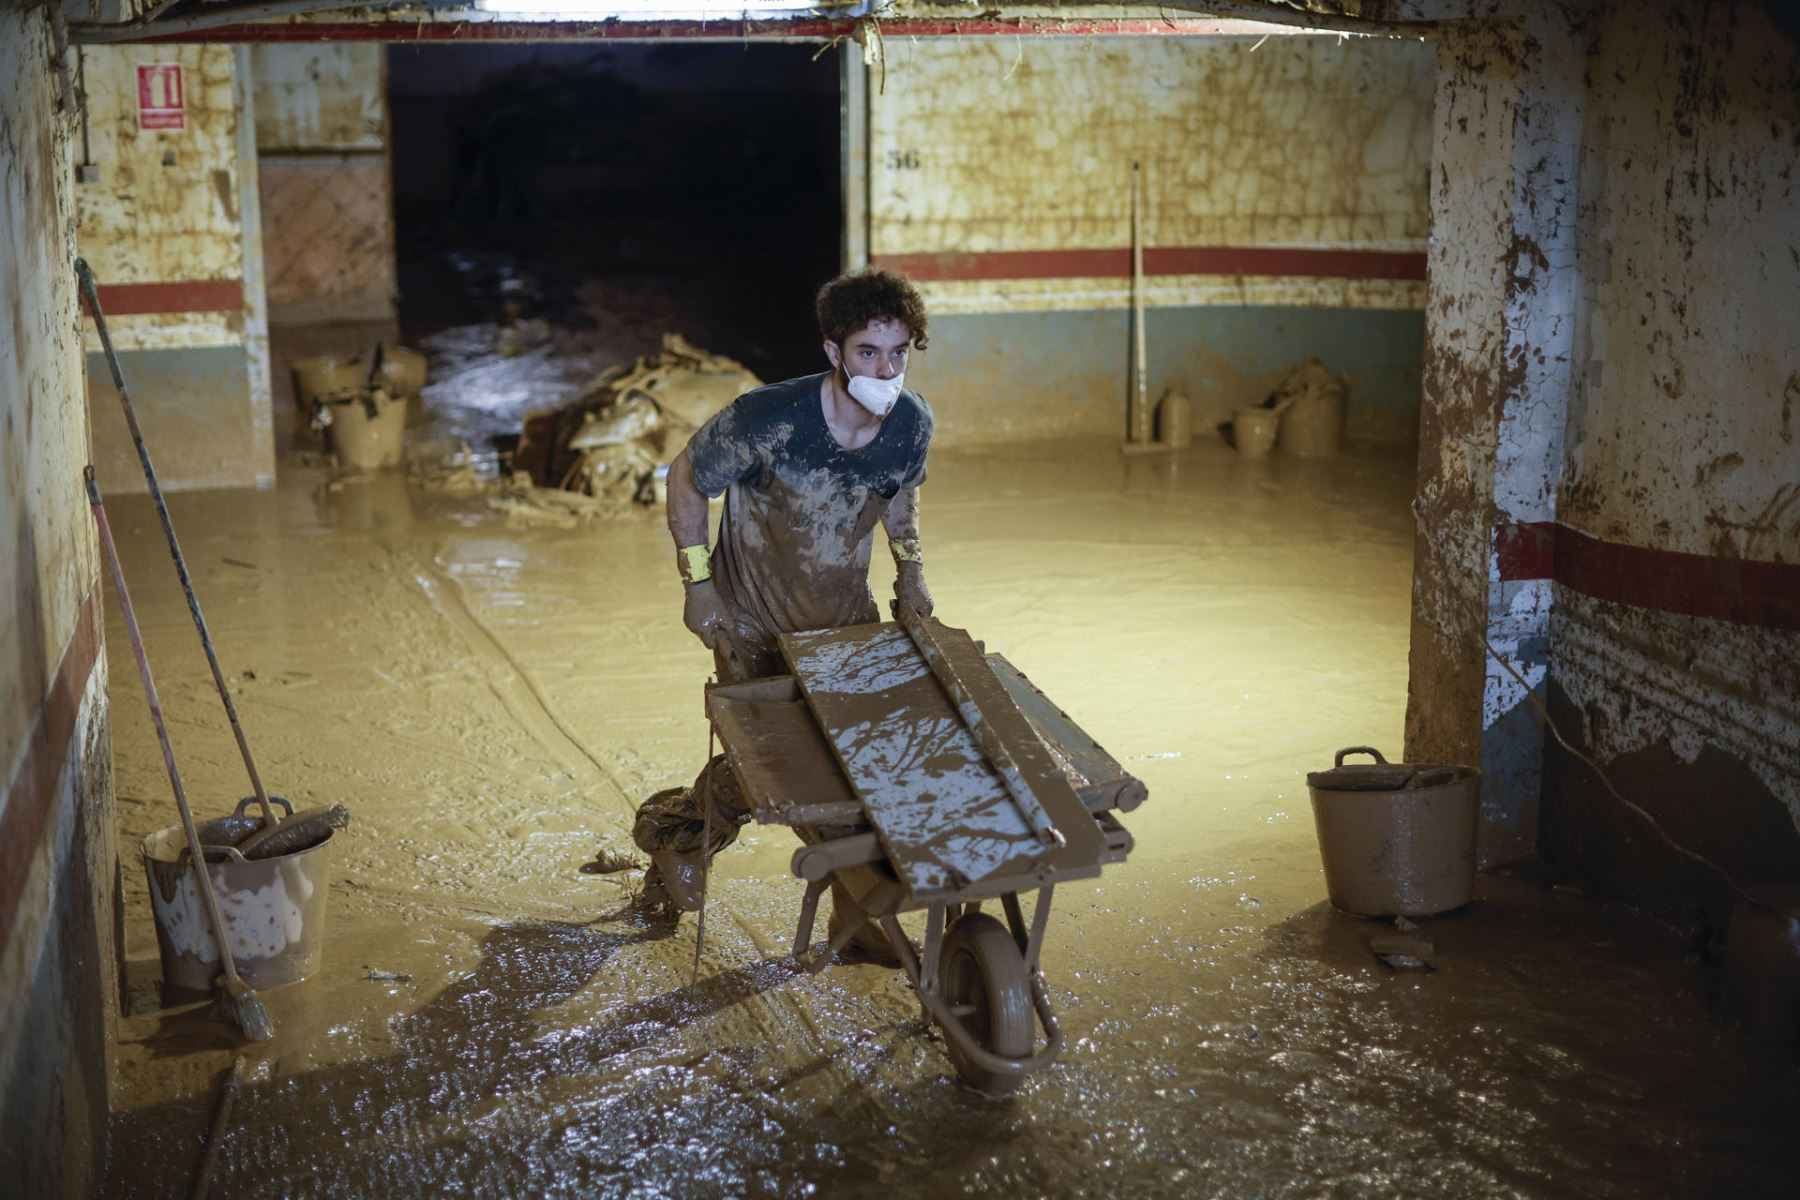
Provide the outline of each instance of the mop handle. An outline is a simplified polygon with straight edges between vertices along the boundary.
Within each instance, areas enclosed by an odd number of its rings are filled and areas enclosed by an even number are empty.
[[[84,471],[85,482],[101,545],[108,564],[134,653],[183,827],[194,870],[200,881],[199,890],[207,907],[209,918],[217,940],[224,973],[235,985],[239,977],[227,943],[224,924],[207,868],[202,846],[195,827],[173,753],[148,660],[99,491],[93,466],[89,465]]]
[[[85,259],[76,258],[75,268],[82,291],[95,322],[109,367],[155,507],[166,535],[173,561],[217,687],[262,813],[265,827],[272,827],[278,823],[255,765],[220,666],[186,566],[185,561],[132,404],[101,308],[93,275]]]

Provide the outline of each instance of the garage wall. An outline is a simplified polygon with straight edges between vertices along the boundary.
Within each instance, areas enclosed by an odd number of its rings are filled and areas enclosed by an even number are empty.
[[[398,340],[396,265],[385,46],[359,43],[274,44],[257,45],[249,50],[254,92],[270,333],[272,402],[277,450],[317,441],[294,397],[291,372],[294,360],[315,355],[362,356],[377,342]]]
[[[1566,447],[1557,484],[1551,686],[1566,733],[1606,768],[1616,788],[1742,884],[1800,883],[1800,372],[1795,326],[1800,272],[1800,47],[1770,24],[1763,5],[1748,2],[1659,8],[1613,5],[1596,21],[1582,134],[1576,247],[1579,278]],[[1722,918],[1734,898],[1715,873],[1671,853],[1607,792],[1590,768],[1552,745],[1547,765],[1543,835],[1547,850],[1646,900],[1675,909],[1700,902]]]
[[[1352,376],[1352,431],[1369,441],[1406,442],[1415,437],[1422,342],[1433,66],[1431,49],[1418,41],[1279,35],[1268,37],[1078,37],[889,39],[868,80],[868,247],[872,260],[904,269],[924,286],[934,315],[931,349],[914,369],[949,438],[981,439],[1037,434],[1122,435],[1128,338],[1131,163],[1142,163],[1151,397],[1170,385],[1190,392],[1200,427],[1262,397],[1285,370],[1309,354]]]
[[[261,174],[263,232],[270,320],[273,325],[393,319],[395,286],[392,202],[387,153],[386,47],[372,44],[267,45],[254,46],[250,52],[256,99],[256,138]]]
[[[102,284],[101,300],[162,485],[168,489],[270,485],[274,470],[255,160],[250,99],[244,85],[245,50],[210,46],[91,47],[84,50],[90,156],[98,177],[75,188],[79,246]],[[90,331],[88,343],[96,464],[109,491],[143,490],[144,484],[97,339]],[[181,67],[181,129],[145,128],[139,105],[138,67],[157,64]]]
[[[0,343],[0,558],[6,564],[0,602],[0,923],[0,1177],[9,1197],[86,1195],[105,1145],[110,1028],[117,1010],[113,942],[116,856],[95,538],[81,479],[90,441],[82,378],[81,326],[73,273],[72,122],[61,101],[44,8],[0,7],[0,308],[9,324]]]
[[[1460,24],[1440,41],[1433,219],[1407,736],[1410,759],[1480,763],[1484,773],[1480,858],[1488,865],[1537,851],[1672,915],[1727,918],[1739,886],[1800,882],[1800,421],[1800,354],[1790,328],[1800,285],[1800,200],[1793,175],[1800,138],[1800,51],[1753,0],[1693,7],[1665,1],[1544,6],[1515,21]],[[1543,731],[1541,706],[1573,749]]]

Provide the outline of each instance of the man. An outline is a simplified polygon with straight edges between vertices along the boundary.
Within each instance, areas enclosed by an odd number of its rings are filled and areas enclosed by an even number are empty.
[[[720,681],[736,681],[786,673],[776,640],[780,633],[875,622],[881,618],[867,581],[874,525],[883,524],[897,566],[896,601],[925,616],[933,609],[920,554],[917,489],[924,481],[933,420],[925,400],[902,386],[909,353],[927,346],[927,314],[918,293],[902,275],[870,268],[835,278],[818,293],[817,310],[829,370],[754,390],[741,396],[699,429],[669,469],[667,514],[685,590],[684,623],[713,652]],[[661,791],[639,807],[633,837],[652,857],[642,899],[649,908],[698,909],[703,883],[702,852],[710,797],[713,852],[733,842],[748,808],[722,755],[704,768],[692,788]],[[725,494],[717,551],[708,551],[708,498]],[[867,952],[879,957],[882,938],[872,927],[856,939]]]

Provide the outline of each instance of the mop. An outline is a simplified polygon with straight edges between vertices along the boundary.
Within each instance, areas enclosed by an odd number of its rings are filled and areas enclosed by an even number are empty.
[[[158,696],[92,466],[85,469],[85,482],[102,549],[112,576],[185,833],[192,868],[219,951],[223,972],[222,987],[215,1008],[225,1010],[251,1040],[266,1041],[274,1036],[273,1022],[255,993],[238,974],[206,860],[174,758]]]
[[[74,264],[80,287],[94,321],[154,504],[164,530],[177,573],[213,675],[214,681],[235,737],[266,827],[274,827],[278,821],[253,760],[195,593],[183,555],[132,404],[101,308],[93,274],[84,259],[77,258]]]

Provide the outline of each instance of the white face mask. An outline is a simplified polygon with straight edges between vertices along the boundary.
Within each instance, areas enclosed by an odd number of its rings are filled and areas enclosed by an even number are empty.
[[[851,397],[869,412],[878,417],[885,417],[897,401],[903,388],[904,374],[885,380],[871,376],[849,375],[846,369],[847,386]]]

